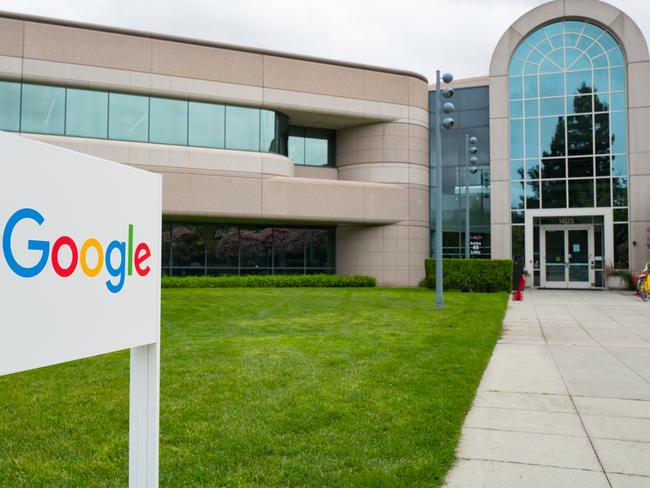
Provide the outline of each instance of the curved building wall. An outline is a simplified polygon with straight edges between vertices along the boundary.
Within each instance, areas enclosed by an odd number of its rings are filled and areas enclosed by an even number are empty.
[[[503,35],[494,52],[490,67],[490,112],[492,212],[491,217],[493,257],[509,258],[519,250],[512,247],[521,246],[517,226],[522,220],[522,213],[543,213],[535,193],[544,203],[544,187],[556,216],[599,214],[604,220],[605,259],[620,267],[627,267],[626,250],[620,249],[613,251],[617,232],[628,229],[629,267],[637,270],[648,260],[647,229],[650,224],[650,204],[643,196],[650,181],[650,143],[647,135],[650,125],[650,65],[646,41],[638,27],[626,14],[611,5],[595,0],[587,0],[579,2],[558,0],[540,6],[521,17]],[[575,106],[573,100],[557,114],[566,124],[585,114],[592,118],[592,129],[602,131],[604,123],[619,137],[609,140],[601,155],[595,147],[572,148],[563,141],[566,154],[558,154],[549,146],[549,157],[556,157],[566,164],[564,175],[544,181],[542,165],[538,167],[539,174],[530,180],[511,177],[521,168],[527,174],[526,161],[530,158],[532,166],[544,154],[526,154],[526,137],[543,145],[545,135],[540,113],[530,117],[530,135],[526,128],[524,84],[512,86],[525,78],[526,65],[517,60],[517,50],[526,43],[526,37],[540,31],[549,40],[547,31],[564,21],[575,21],[572,26],[586,25],[595,32],[601,29],[611,35],[611,45],[604,50],[614,53],[602,67],[596,52],[584,57],[586,70],[593,74],[600,69],[609,69],[608,88],[602,90],[602,96],[595,92],[595,73],[591,86],[584,87],[589,92],[567,94],[563,85],[561,97],[566,100],[576,95],[592,100],[588,111]],[[590,175],[569,164],[587,154],[577,153],[588,149],[593,160]],[[526,265],[531,271],[534,265],[532,235],[527,228],[525,238]],[[580,33],[569,33],[571,48],[589,50],[592,46],[580,45]],[[551,186],[559,184],[564,187],[564,200],[553,202]],[[538,102],[537,109],[542,110],[542,100],[552,112],[549,102],[540,95],[533,98]],[[581,179],[592,183],[592,192],[579,190],[584,183]],[[628,178],[627,195],[622,195],[620,181]],[[558,72],[570,77],[573,70],[563,66]],[[546,54],[535,49],[540,67]],[[599,159],[609,158],[609,164],[599,168]],[[522,69],[521,77],[512,74],[512,67]],[[611,200],[607,199],[606,182],[610,182]],[[593,104],[596,96],[600,96],[598,108]],[[623,51],[616,56],[617,43]],[[537,145],[537,151],[543,151],[544,147]],[[576,198],[584,193],[586,199]],[[552,76],[550,71],[542,76]],[[521,180],[525,186],[520,190]]]
[[[427,85],[422,81],[419,91],[423,97],[418,96],[417,103],[409,112],[410,116],[395,122],[374,124],[339,130],[337,144],[338,179],[356,181],[369,181],[397,186],[404,189],[400,203],[406,210],[407,218],[396,224],[384,226],[339,226],[337,233],[337,270],[347,274],[369,274],[377,276],[380,282],[388,286],[416,286],[424,276],[423,261],[429,254],[429,158],[428,153],[429,139],[426,106]]]

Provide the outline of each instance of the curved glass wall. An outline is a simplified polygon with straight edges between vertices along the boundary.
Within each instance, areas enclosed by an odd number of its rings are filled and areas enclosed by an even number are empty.
[[[94,90],[61,87],[45,85],[0,81],[0,130],[128,141],[265,152],[288,155],[288,117],[280,113],[263,109]]]
[[[529,34],[515,50],[509,68],[510,164],[513,257],[524,254],[524,218],[526,210],[595,207],[614,207],[615,267],[628,268],[628,175],[625,58],[618,41],[604,29],[589,22],[568,20],[551,23]]]

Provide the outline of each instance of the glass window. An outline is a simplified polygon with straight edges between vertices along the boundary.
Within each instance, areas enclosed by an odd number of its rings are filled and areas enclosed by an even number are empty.
[[[109,98],[109,138],[112,139],[145,142],[148,142],[149,128],[149,98],[142,96],[114,93],[110,93]]]
[[[523,180],[525,176],[524,164],[524,160],[511,160],[510,175],[511,180]]]
[[[536,100],[528,100],[524,102],[525,112],[525,116],[528,117],[535,117],[539,115],[538,106],[538,100],[534,99]]]
[[[321,166],[328,165],[330,160],[329,155],[329,150],[330,146],[329,141],[330,133],[327,131],[307,128],[305,131],[305,163],[310,165]]]
[[[627,188],[627,178],[620,177],[612,179],[613,201],[613,206],[618,207],[623,207],[628,205]]]
[[[243,150],[256,151],[260,151],[260,110],[252,108],[228,106],[226,108],[226,131],[225,144],[226,148]]]
[[[307,229],[306,236],[306,266],[314,268],[333,268],[334,262],[333,231],[329,231],[325,229]]]
[[[625,67],[620,67],[618,68],[614,68],[610,69],[610,75],[611,91],[620,91],[625,90]]]
[[[218,226],[207,226],[206,238],[207,264],[208,268],[237,268],[239,265],[239,228],[226,225]]]
[[[589,113],[593,111],[592,102],[592,95],[581,95],[577,96],[571,96],[567,98],[567,113],[579,114],[580,113]]]
[[[626,112],[611,112],[611,129],[610,133],[611,141],[611,153],[623,153],[627,152],[627,145],[626,116],[627,116]]]
[[[539,78],[539,93],[540,97],[551,97],[564,96],[565,92],[564,87],[564,74],[552,74],[550,75],[541,75]]]
[[[519,159],[524,157],[523,150],[523,125],[522,120],[510,120],[510,154],[513,159]]]
[[[240,266],[243,268],[249,268],[265,270],[270,270],[272,265],[273,233],[273,228],[269,227],[265,228],[240,228]]]
[[[614,224],[614,249],[615,261],[614,266],[618,269],[629,269],[629,249],[628,224]]]
[[[289,127],[288,153],[288,157],[296,164],[305,164],[305,141],[304,137],[305,129],[301,127]]]
[[[542,182],[542,204],[543,208],[566,208],[566,180],[551,180]]]
[[[526,160],[526,178],[535,180],[540,178],[539,160],[536,159],[532,160]]]
[[[624,155],[613,155],[612,158],[612,167],[611,165],[612,176],[627,176],[628,172],[627,171],[627,157]]]
[[[599,207],[611,207],[611,187],[609,178],[596,178],[596,205]]]
[[[188,102],[179,100],[158,98],[150,98],[150,142],[180,145],[187,145],[188,127]]]
[[[546,157],[565,156],[565,121],[564,117],[554,117],[552,118],[541,118],[540,121],[541,157]]]
[[[200,274],[204,274],[205,262],[205,232],[203,226],[196,224],[173,224],[172,231],[172,267],[195,268],[202,270]]]
[[[603,114],[596,114],[594,117],[595,122],[594,126],[595,154],[608,154],[610,151],[609,128],[609,116],[608,112]]]
[[[614,222],[627,222],[628,218],[628,210],[625,208],[615,208],[613,211],[613,218]]]
[[[108,138],[108,92],[74,89],[68,89],[66,100],[66,135],[86,137],[99,138]]]
[[[537,76],[525,76],[524,79],[524,98],[538,98],[538,85]]]
[[[222,105],[196,102],[189,102],[189,144],[193,146],[216,148],[224,148],[225,134],[225,106]]]
[[[539,112],[541,116],[558,115],[563,115],[565,111],[565,97],[557,97],[555,98],[548,98],[539,100]]]
[[[276,152],[277,141],[276,140],[277,133],[276,132],[276,115],[274,112],[267,110],[260,110],[260,117],[261,126],[260,131],[260,150],[264,152]]]
[[[274,268],[304,268],[305,264],[305,230],[302,228],[275,228],[273,235],[273,264]]]
[[[514,118],[523,117],[523,102],[521,101],[511,101],[510,104],[510,109],[509,114],[511,118]]]
[[[593,153],[593,127],[591,115],[581,115],[579,116],[571,116],[567,117],[567,149],[568,155],[584,155]]]
[[[565,158],[556,159],[542,159],[542,173],[541,175],[543,179],[556,178],[563,178],[566,176],[565,169]]]
[[[585,94],[593,92],[592,71],[588,70],[589,71],[570,71],[566,73],[566,95],[577,94]]]
[[[607,69],[597,69],[593,71],[594,81],[594,91],[599,92],[609,92],[609,74]]]
[[[593,176],[593,160],[592,156],[587,158],[568,158],[568,169],[569,177],[582,177]]]
[[[569,207],[575,208],[576,207],[594,207],[594,179],[572,179],[568,181]]]
[[[526,208],[539,208],[539,195],[540,197],[539,188],[539,181],[527,181],[526,184]]]
[[[615,92],[610,94],[610,110],[626,110],[626,92]]]
[[[522,78],[518,77],[511,77],[509,80],[509,97],[511,100],[522,99],[523,97],[522,82]]]
[[[512,211],[511,214],[511,222],[514,223],[524,223],[525,221],[525,212],[523,211],[517,210],[519,211]]]
[[[534,158],[539,156],[539,134],[538,119],[525,119],[525,143],[526,145],[525,150],[527,158]]]
[[[64,135],[65,119],[65,89],[58,87],[39,85],[23,84],[21,120],[21,131],[26,132]]]
[[[511,209],[521,209],[525,208],[524,205],[524,181],[520,182],[511,182]]]
[[[18,83],[4,82],[0,81],[0,107],[3,107],[0,111],[0,130],[13,131],[20,131],[20,114],[21,92],[21,85]]]
[[[600,156],[595,158],[596,174],[598,176],[610,176],[610,161],[609,156]]]

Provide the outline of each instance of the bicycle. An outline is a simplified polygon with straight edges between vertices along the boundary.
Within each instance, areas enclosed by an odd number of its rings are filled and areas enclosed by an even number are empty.
[[[634,278],[637,292],[642,301],[647,302],[650,292],[650,274],[648,271],[649,265],[650,263],[647,263],[642,272],[637,274]]]

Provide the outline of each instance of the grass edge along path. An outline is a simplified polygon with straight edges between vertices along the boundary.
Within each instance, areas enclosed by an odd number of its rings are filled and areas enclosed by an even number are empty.
[[[440,486],[455,457],[454,453],[463,422],[500,331],[508,294],[445,293],[445,310],[436,311],[434,293],[423,289],[367,289],[163,289],[160,484],[165,487],[190,486]],[[121,352],[0,378],[0,486],[126,486],[128,473],[128,352]]]

